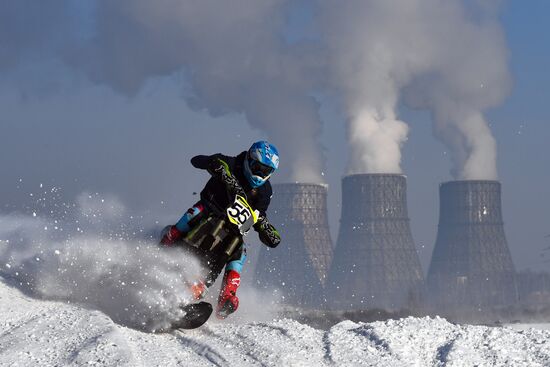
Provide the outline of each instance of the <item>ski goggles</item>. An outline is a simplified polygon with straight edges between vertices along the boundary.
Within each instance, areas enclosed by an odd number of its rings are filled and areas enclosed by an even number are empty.
[[[249,164],[250,170],[253,175],[258,176],[262,178],[266,178],[271,175],[274,171],[274,168],[273,168],[258,161],[253,159],[249,159]]]

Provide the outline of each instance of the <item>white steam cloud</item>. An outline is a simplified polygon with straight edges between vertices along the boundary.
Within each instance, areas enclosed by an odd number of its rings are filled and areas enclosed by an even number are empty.
[[[148,80],[163,77],[180,78],[183,93],[189,106],[215,115],[242,114],[252,127],[261,129],[282,151],[281,177],[302,182],[321,182],[324,160],[318,139],[322,128],[316,94],[328,91],[340,97],[346,114],[351,154],[348,172],[401,172],[401,147],[407,141],[408,127],[399,115],[400,104],[432,111],[435,135],[449,148],[453,165],[452,174],[457,179],[496,179],[496,144],[484,115],[486,110],[500,104],[511,88],[506,43],[498,17],[500,0],[469,0],[455,1],[433,0],[318,0],[299,2],[287,0],[238,0],[227,2],[212,0],[97,0],[82,6],[63,0],[44,2],[7,0],[0,5],[0,70],[9,70],[24,62],[42,60],[42,56],[54,54],[85,73],[90,79],[130,96],[136,94]],[[289,43],[287,18],[297,4],[311,7],[311,18],[317,32]],[[82,21],[66,21],[80,16]]]
[[[350,0],[338,2],[318,1],[321,7],[320,28],[329,51],[329,66],[332,77],[330,83],[341,93],[349,120],[349,133],[352,152],[349,172],[400,172],[401,146],[407,138],[407,125],[397,118],[398,103],[402,97],[410,107],[432,110],[435,135],[448,146],[452,154],[454,177],[462,179],[496,179],[496,145],[483,114],[484,110],[501,102],[508,92],[511,84],[507,64],[507,51],[502,31],[497,18],[498,1],[484,3],[470,2],[452,2],[437,0],[409,0],[395,1],[373,0]]]
[[[115,89],[129,95],[135,94],[148,79],[182,73],[190,84],[190,92],[186,97],[190,107],[207,111],[214,116],[233,113],[243,114],[250,125],[267,133],[270,140],[280,147],[283,177],[304,182],[320,182],[323,165],[322,153],[317,140],[321,130],[319,107],[311,94],[318,77],[316,52],[310,46],[298,44],[289,45],[282,36],[285,24],[284,16],[289,1],[277,0],[260,1],[244,0],[225,2],[213,0],[190,1],[184,0],[123,0],[119,1],[99,0],[97,4],[97,32],[86,47],[75,51],[71,59],[73,64],[84,69],[93,80],[110,85]]]
[[[408,130],[407,125],[398,119],[396,111],[400,89],[408,82],[415,71],[416,67],[408,53],[407,41],[403,37],[407,34],[406,30],[394,27],[397,16],[407,17],[407,9],[381,1],[344,1],[340,2],[320,1],[321,9],[320,27],[328,49],[331,78],[330,83],[339,92],[348,115],[349,123],[348,133],[351,149],[350,173],[400,173],[401,146],[406,139]]]

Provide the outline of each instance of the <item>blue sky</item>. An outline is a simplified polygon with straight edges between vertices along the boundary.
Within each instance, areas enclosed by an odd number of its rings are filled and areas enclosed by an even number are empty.
[[[183,98],[181,75],[150,79],[136,96],[129,97],[118,94],[108,87],[90,83],[84,75],[38,53],[38,59],[19,63],[16,68],[0,71],[0,166],[2,170],[0,189],[3,199],[2,212],[25,211],[24,207],[32,204],[29,193],[39,191],[39,184],[61,186],[68,201],[84,190],[117,195],[133,212],[147,212],[150,218],[162,222],[172,221],[196,199],[191,194],[200,189],[206,175],[191,168],[188,160],[193,154],[218,152],[239,153],[253,141],[266,136],[262,130],[250,127],[241,114],[235,114],[214,118],[203,112],[188,109]],[[541,254],[550,241],[545,235],[550,234],[550,131],[548,105],[550,98],[550,17],[550,3],[542,0],[518,1],[504,1],[501,19],[507,38],[514,86],[510,95],[500,106],[489,111],[487,115],[498,144],[498,160],[499,178],[503,186],[503,210],[509,244],[518,269],[550,270],[550,265]],[[410,124],[409,138],[403,149],[403,169],[408,178],[409,211],[412,229],[424,267],[428,265],[437,230],[439,183],[451,180],[449,158],[445,146],[433,137],[430,114],[401,107],[401,117]],[[329,200],[332,237],[336,241],[340,206],[340,181],[349,155],[344,120],[329,98],[321,109],[324,128],[321,139],[327,159],[325,177],[330,188]],[[300,29],[301,21],[310,15],[306,13],[293,18],[294,27]],[[80,31],[87,38],[92,22]],[[283,150],[281,164],[290,159]]]

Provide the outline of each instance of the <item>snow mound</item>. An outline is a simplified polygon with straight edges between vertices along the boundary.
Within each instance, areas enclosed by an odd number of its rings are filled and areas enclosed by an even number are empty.
[[[341,322],[327,331],[318,330],[288,319],[264,323],[231,324],[227,323],[210,323],[200,329],[191,331],[176,331],[166,334],[149,334],[118,325],[103,313],[64,303],[31,299],[0,281],[0,326],[0,366],[9,366],[239,366],[484,366],[550,366],[550,332],[543,330],[516,331],[508,328],[464,325],[454,325],[441,318],[408,318],[400,320],[370,323]]]

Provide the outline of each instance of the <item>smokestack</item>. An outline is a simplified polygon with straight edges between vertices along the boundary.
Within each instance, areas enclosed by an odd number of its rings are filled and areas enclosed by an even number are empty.
[[[508,305],[517,301],[517,290],[514,267],[505,236],[501,210],[501,186],[498,181],[476,181],[453,181],[440,184],[440,214],[437,238],[428,275],[428,285],[430,293],[436,305],[455,308]]]
[[[261,286],[268,288],[279,288],[285,297],[285,302],[292,305],[318,307],[323,300],[324,293],[323,289],[332,255],[332,243],[328,226],[327,209],[327,185],[316,184],[286,183],[273,185],[274,193],[269,212],[270,220],[280,232],[283,239],[281,245],[274,249],[264,247],[260,254],[256,268],[256,277]]]
[[[330,272],[327,293],[331,305],[336,309],[358,309],[373,308],[398,309],[417,301],[423,286],[423,275],[418,255],[416,251],[409,225],[406,197],[406,177],[398,174],[359,174],[344,177],[342,191],[342,212],[339,234],[334,258]]]

